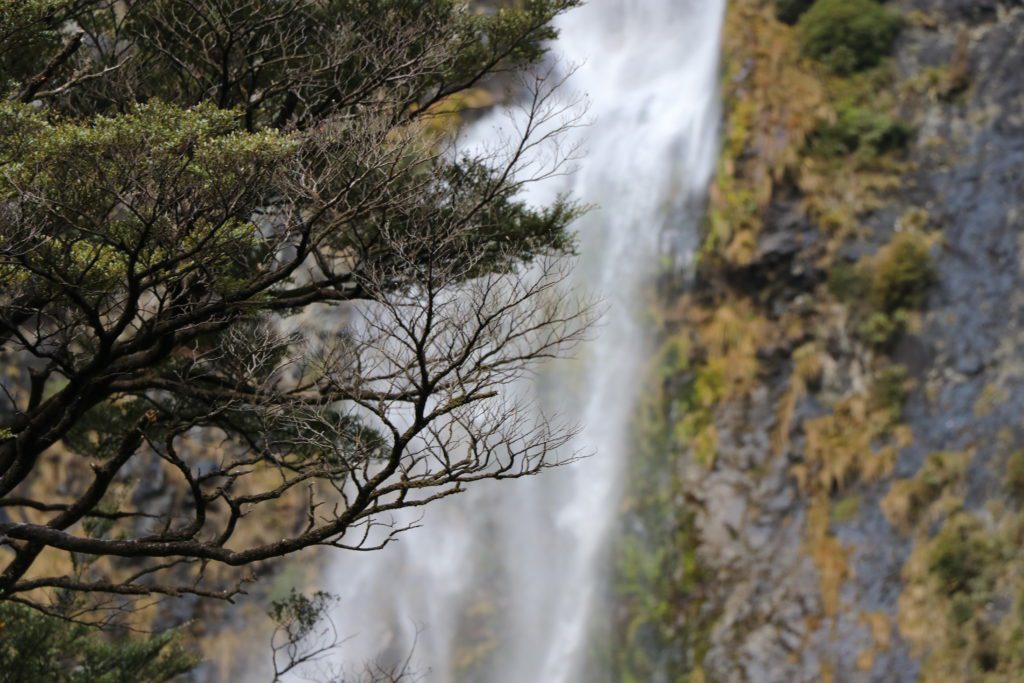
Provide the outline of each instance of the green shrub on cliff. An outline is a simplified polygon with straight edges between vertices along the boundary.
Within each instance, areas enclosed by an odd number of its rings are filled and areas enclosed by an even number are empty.
[[[776,15],[779,20],[788,24],[795,24],[800,17],[814,4],[815,0],[777,0],[776,5]]]
[[[872,305],[878,310],[892,316],[900,311],[919,309],[923,305],[928,291],[935,281],[936,275],[926,241],[922,236],[911,233],[899,233],[887,247],[880,252],[877,258],[870,296]]]
[[[991,540],[977,520],[965,514],[960,514],[950,519],[934,539],[929,556],[929,570],[939,581],[944,591],[949,595],[968,590],[974,581],[983,578],[988,564],[998,559]]]
[[[889,53],[901,27],[901,20],[896,14],[872,0],[819,0],[799,20],[799,35],[804,54],[818,60],[839,74],[848,74],[875,66]]]
[[[828,287],[833,296],[850,307],[855,328],[861,339],[875,347],[886,347],[904,330],[911,319],[911,314],[923,306],[929,289],[934,285],[937,276],[930,252],[928,238],[920,233],[903,232],[897,234],[890,243],[881,249],[877,255],[856,264],[841,262],[834,265],[828,273]]]
[[[811,151],[818,156],[830,158],[843,157],[856,152],[879,155],[904,149],[910,140],[911,130],[906,124],[890,116],[858,107],[847,107],[840,109],[836,122],[821,124],[811,138]]]
[[[905,330],[910,318],[910,313],[923,307],[928,291],[936,280],[936,275],[925,237],[914,233],[898,233],[890,244],[883,248],[869,264],[865,264],[865,273],[871,278],[867,296],[867,308],[858,331],[865,341],[875,347],[886,347]]]

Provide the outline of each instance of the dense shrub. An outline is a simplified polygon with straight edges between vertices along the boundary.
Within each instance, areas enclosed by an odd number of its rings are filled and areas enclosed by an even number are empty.
[[[871,286],[871,302],[875,309],[890,316],[902,311],[918,309],[923,305],[928,291],[937,278],[926,240],[920,235],[909,233],[898,233],[890,244],[879,253],[875,265],[875,274]]]
[[[799,19],[799,31],[803,52],[807,55],[818,60],[839,74],[848,74],[875,66],[889,53],[901,27],[901,20],[896,14],[872,0],[819,0]]]
[[[812,136],[811,143],[812,152],[819,156],[832,158],[845,156],[859,151],[872,154],[882,154],[905,149],[910,140],[911,130],[906,124],[890,116],[857,107],[847,107],[840,110],[836,122],[821,124]]]
[[[841,262],[833,266],[828,273],[828,288],[835,298],[850,307],[854,328],[861,339],[872,346],[886,347],[903,332],[911,317],[912,312],[922,307],[928,292],[938,278],[929,252],[928,239],[919,233],[902,232],[896,234],[892,241],[875,256],[855,264]]]
[[[788,24],[795,24],[802,15],[814,4],[815,0],[777,0],[776,5],[776,16],[781,21]]]

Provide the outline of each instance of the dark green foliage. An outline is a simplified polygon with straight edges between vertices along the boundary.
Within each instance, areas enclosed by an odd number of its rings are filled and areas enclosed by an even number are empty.
[[[91,4],[84,0],[0,0],[0,90],[39,72],[46,63],[46,55],[59,50],[62,41],[61,28],[64,22],[82,7]]]
[[[937,275],[927,245],[923,239],[913,234],[902,233],[897,235],[881,254],[877,261],[870,295],[872,304],[876,309],[889,315],[893,315],[900,311],[919,309],[924,303],[929,290],[936,280]]]
[[[71,623],[10,602],[0,602],[0,683],[156,683],[169,680],[194,668],[198,660],[181,649],[172,633],[146,638],[109,638],[97,630],[84,625]]]
[[[897,15],[874,0],[818,0],[800,19],[798,24],[801,44],[804,54],[819,61],[838,74],[849,74],[873,67],[889,54],[901,27],[901,20]]]
[[[978,522],[965,514],[961,514],[949,520],[933,541],[929,556],[929,569],[937,578],[946,592],[951,595],[968,590],[974,581],[982,577],[989,563],[997,559],[992,543]]]
[[[290,642],[296,642],[306,638],[321,621],[329,608],[335,600],[330,594],[323,592],[317,592],[308,597],[298,592],[293,588],[287,597],[273,602],[269,611],[269,615],[279,628],[284,629],[290,638]]]
[[[926,238],[916,233],[899,233],[875,257],[856,264],[842,262],[832,267],[828,274],[828,287],[833,296],[850,307],[853,326],[858,335],[870,345],[880,348],[890,345],[905,329],[912,313],[924,305],[928,292],[938,279]]]
[[[289,119],[304,126],[352,105],[383,86],[411,106],[426,104],[474,85],[490,71],[517,67],[539,60],[556,33],[550,21],[561,12],[578,4],[580,0],[528,0],[492,13],[473,12],[462,0],[334,0],[312,3],[305,0],[207,0],[190,6],[177,0],[151,0],[136,7],[119,31],[141,51],[120,80],[131,80],[136,99],[159,98],[185,105],[211,100],[220,108],[243,108],[247,128],[278,127]],[[124,82],[72,101],[77,111],[88,106],[100,108],[119,106]],[[76,13],[75,19],[92,30],[105,28],[111,21],[109,13],[87,8]],[[418,65],[416,77],[406,79],[400,65]]]
[[[39,496],[7,507],[0,535],[10,536],[0,570],[0,600],[61,589],[92,596],[97,584],[129,601],[155,593],[229,597],[240,588],[231,572],[203,574],[209,586],[199,586],[188,566],[260,564],[341,538],[349,526],[375,517],[389,495],[388,512],[412,501],[397,493],[528,473],[481,456],[420,483],[405,469],[413,436],[475,403],[499,399],[487,381],[502,384],[534,358],[516,345],[544,338],[537,356],[559,356],[588,323],[590,309],[574,298],[527,306],[563,278],[578,207],[564,197],[538,208],[521,200],[523,184],[565,170],[560,158],[544,169],[525,168],[515,148],[458,158],[447,144],[464,108],[494,102],[494,89],[541,56],[556,33],[551,21],[580,0],[516,0],[484,13],[462,0],[153,0],[125,3],[102,0],[0,0],[0,364],[15,369],[0,400],[0,498],[20,487]],[[339,491],[355,483],[361,494],[302,526],[288,516],[306,517],[305,488],[318,480]],[[170,506],[142,510],[141,477],[155,466],[172,468]],[[84,573],[22,580],[51,543]],[[407,404],[422,406],[408,435],[372,430],[359,414],[369,410],[382,425]],[[521,87],[535,94],[533,116],[543,118],[552,101],[552,81],[526,76]],[[572,128],[571,113],[551,131],[536,121],[518,142],[527,149]],[[538,260],[545,280],[515,301],[498,304],[513,288]],[[353,305],[373,310],[377,324],[350,326]],[[552,306],[566,311],[509,333]],[[386,465],[367,480],[364,466],[385,454]],[[457,366],[474,364],[472,389]],[[304,334],[282,332],[281,319]],[[254,533],[262,521],[276,533]],[[486,277],[502,284],[475,286]]]
[[[835,122],[821,124],[810,140],[812,154],[828,158],[840,158],[856,152],[878,155],[904,150],[909,142],[912,130],[906,124],[892,117],[857,107],[847,107],[841,109]]]
[[[788,24],[795,24],[802,15],[814,4],[815,0],[776,0],[776,15],[779,20]]]

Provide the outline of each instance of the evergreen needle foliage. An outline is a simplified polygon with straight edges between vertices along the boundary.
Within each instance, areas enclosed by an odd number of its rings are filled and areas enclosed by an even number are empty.
[[[134,683],[141,681],[156,683],[169,680],[192,669],[196,662],[195,658],[183,651],[173,633],[147,638],[124,638],[114,641],[97,637],[93,628],[43,614],[27,607],[0,601],[0,681],[7,683]]]

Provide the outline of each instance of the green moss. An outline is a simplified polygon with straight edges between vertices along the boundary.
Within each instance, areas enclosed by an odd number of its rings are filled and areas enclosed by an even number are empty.
[[[894,13],[872,0],[819,0],[800,18],[798,26],[802,49],[805,54],[819,61],[838,74],[848,74],[874,67],[889,54],[902,25],[901,19]]]
[[[724,369],[716,364],[705,363],[697,368],[693,377],[684,387],[679,401],[683,417],[675,426],[675,440],[690,447],[697,463],[710,467],[714,462],[717,452],[717,430],[714,422],[713,409],[725,398],[727,385]]]
[[[832,518],[834,522],[840,524],[848,522],[854,519],[860,511],[861,500],[860,496],[852,495],[844,498],[836,502],[832,509]]]
[[[616,539],[612,588],[618,606],[608,634],[608,645],[595,650],[592,665],[604,675],[610,670],[615,681],[648,681],[660,673],[669,676],[671,680],[688,681],[699,668],[709,647],[711,629],[717,616],[707,608],[704,593],[714,578],[697,551],[700,541],[694,513],[681,498],[682,482],[674,475],[675,439],[670,415],[674,412],[669,396],[663,395],[647,400],[634,427],[636,453],[629,463],[629,481],[623,501],[623,519],[629,530]],[[685,389],[684,403],[697,415],[709,416],[701,401],[713,401],[722,384],[715,374],[699,367]],[[661,377],[687,371],[682,348],[667,341],[665,349],[675,349],[659,355],[651,371]]]

